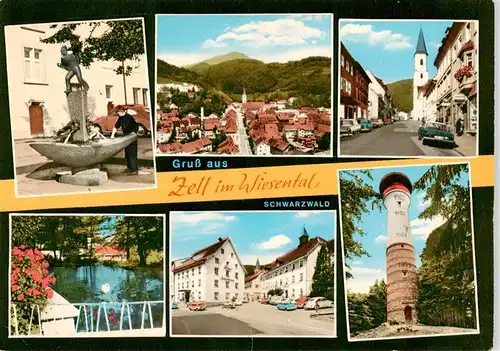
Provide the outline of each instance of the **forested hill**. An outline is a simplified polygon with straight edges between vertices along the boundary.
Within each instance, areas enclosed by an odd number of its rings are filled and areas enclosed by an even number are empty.
[[[331,99],[331,59],[326,57],[309,57],[298,61],[292,61],[285,63],[264,63],[260,61],[251,59],[235,59],[216,64],[206,66],[196,72],[171,65],[158,59],[158,82],[167,81],[187,82],[200,85],[204,88],[211,87],[224,93],[238,102],[245,87],[249,100],[259,100],[282,99],[294,96],[300,99],[302,104],[308,104],[318,106],[330,107]]]
[[[391,95],[396,108],[400,111],[409,112],[413,109],[413,79],[406,79],[387,84],[387,86]]]

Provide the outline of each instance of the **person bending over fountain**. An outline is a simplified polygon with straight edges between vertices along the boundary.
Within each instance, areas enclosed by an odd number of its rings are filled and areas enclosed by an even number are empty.
[[[66,84],[66,89],[65,93],[68,94],[71,92],[71,88],[70,81],[72,77],[76,75],[79,83],[85,91],[88,91],[89,86],[85,80],[83,79],[81,71],[78,60],[75,54],[64,45],[61,48],[61,58],[60,67],[61,67],[68,71],[68,72],[65,78]]]
[[[133,132],[137,133],[139,127],[137,123],[132,115],[126,112],[126,110],[123,106],[117,107],[117,113],[119,117],[115,124],[112,132],[111,139],[114,139],[116,133],[118,128],[121,128],[124,135],[128,135]],[[137,139],[125,148],[125,155],[127,162],[127,170],[124,171],[131,175],[138,175],[138,160],[137,156],[138,150],[138,143]]]

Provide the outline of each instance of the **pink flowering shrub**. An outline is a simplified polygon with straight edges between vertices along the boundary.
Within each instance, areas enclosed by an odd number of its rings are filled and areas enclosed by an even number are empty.
[[[49,274],[48,268],[49,264],[44,258],[44,254],[37,248],[29,248],[24,245],[17,247],[13,247],[11,254],[11,280],[11,303],[16,306],[18,327],[20,335],[27,335],[31,316],[32,306],[38,305],[41,312],[47,304],[48,299],[52,298],[54,291],[50,288],[56,281],[55,276]],[[35,306],[32,324],[32,334],[38,325],[38,313]],[[12,318],[12,332],[15,333],[15,325],[14,312],[11,310]]]

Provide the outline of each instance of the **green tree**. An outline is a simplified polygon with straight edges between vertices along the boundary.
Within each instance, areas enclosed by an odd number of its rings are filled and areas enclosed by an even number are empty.
[[[139,257],[139,266],[146,266],[148,254],[153,250],[161,251],[163,248],[163,219],[160,217],[139,217],[125,216],[117,219],[116,226],[113,238],[113,243],[122,249],[127,251],[128,258],[130,258],[130,253],[132,249],[136,250]]]
[[[430,205],[418,217],[424,219],[432,219],[436,216],[441,216],[446,220],[444,224],[430,233],[421,255],[422,264],[418,271],[419,281],[419,298],[418,305],[420,321],[425,324],[475,328],[477,324],[476,320],[475,289],[470,202],[470,186],[468,182],[464,183],[461,179],[467,174],[468,167],[465,163],[457,165],[442,165],[430,167],[414,185],[414,189],[425,190],[425,195],[423,201],[428,201]]]
[[[376,327],[383,323],[387,321],[387,306],[386,289],[386,285],[383,279],[379,281],[377,279],[374,285],[369,288],[369,293],[366,299],[366,303],[368,304],[373,327]]]
[[[139,61],[140,56],[144,54],[144,36],[142,22],[141,20],[118,20],[114,21],[88,22],[51,25],[51,29],[56,29],[55,33],[49,37],[39,40],[43,43],[70,43],[72,48],[77,51],[79,60],[81,65],[87,68],[95,61],[115,61],[121,63],[114,71],[123,77],[125,104],[127,104],[126,76],[130,75],[133,69],[126,61]],[[85,38],[75,33],[77,29],[82,26],[90,27],[89,33]],[[94,36],[94,32],[102,25],[106,26],[104,33],[98,36]]]
[[[381,208],[382,202],[380,195],[374,190],[372,186],[364,182],[363,176],[373,180],[371,173],[367,170],[359,170],[357,171],[340,171],[340,193],[342,213],[342,228],[343,234],[345,255],[346,261],[355,257],[360,257],[364,255],[369,256],[369,254],[363,247],[360,242],[356,241],[355,235],[364,236],[366,234],[356,223],[361,221],[362,215],[372,210]],[[352,278],[352,274],[348,270],[351,268],[346,264],[346,278]]]
[[[349,324],[349,328],[351,335],[361,331],[371,329],[373,326],[372,320],[373,321],[368,304],[366,302],[367,294],[362,294],[348,292],[348,302]]]
[[[332,300],[333,302],[334,294],[334,289],[335,285],[334,272],[333,254],[328,249],[326,245],[322,245],[317,257],[316,262],[313,278],[312,285],[311,297],[322,296]]]

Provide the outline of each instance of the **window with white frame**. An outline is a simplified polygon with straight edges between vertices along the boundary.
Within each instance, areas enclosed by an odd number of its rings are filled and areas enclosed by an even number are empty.
[[[303,280],[303,273],[300,273],[299,280],[301,283]]]
[[[344,67],[345,65],[345,59],[343,55],[341,55],[341,66]]]
[[[217,301],[218,301],[219,297],[219,292],[214,292],[214,300]]]
[[[466,66],[473,67],[473,57],[472,52],[468,52],[463,56],[465,56],[465,60],[464,61]]]
[[[28,82],[34,82],[45,83],[45,72],[43,64],[43,54],[42,50],[28,47],[24,47],[24,80]]]
[[[225,300],[229,300],[230,298],[230,293],[226,292],[228,293],[225,293]]]
[[[230,286],[230,282],[228,281],[226,281],[226,288],[229,288]]]
[[[218,279],[214,280],[214,287],[218,287],[218,280],[216,280]]]

